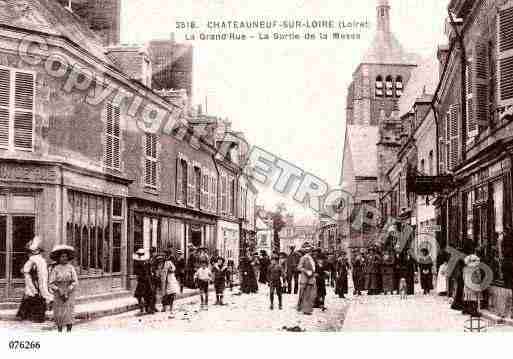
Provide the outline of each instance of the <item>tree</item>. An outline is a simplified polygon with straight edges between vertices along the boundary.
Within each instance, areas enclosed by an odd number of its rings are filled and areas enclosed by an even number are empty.
[[[279,254],[280,250],[280,241],[279,232],[287,225],[284,219],[285,211],[286,213],[286,208],[284,203],[278,203],[275,211],[270,213],[272,221],[273,229],[273,251]]]

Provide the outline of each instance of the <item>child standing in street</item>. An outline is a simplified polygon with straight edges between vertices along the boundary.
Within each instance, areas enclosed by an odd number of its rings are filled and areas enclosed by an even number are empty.
[[[235,271],[235,267],[233,259],[228,259],[227,264],[226,279],[226,283],[230,289],[231,292],[233,289],[233,279]]]
[[[282,310],[282,287],[284,275],[283,267],[279,263],[279,259],[277,255],[273,255],[268,271],[269,276],[270,298],[270,310],[274,310],[274,293],[276,292],[278,298],[279,304],[279,309]]]
[[[201,309],[208,310],[208,296],[209,284],[212,280],[212,273],[208,266],[208,261],[202,261],[194,276],[194,280],[196,283],[200,291],[201,305]]]
[[[214,263],[213,268],[214,285],[216,293],[216,301],[215,305],[223,305],[223,298],[224,294],[227,269],[225,265],[225,261],[223,257],[218,257],[216,263]]]

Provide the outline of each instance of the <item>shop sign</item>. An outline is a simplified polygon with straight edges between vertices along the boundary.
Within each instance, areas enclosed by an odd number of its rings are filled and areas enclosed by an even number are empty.
[[[415,193],[419,195],[429,195],[443,192],[444,190],[453,188],[454,185],[453,176],[449,175],[433,176],[417,176],[413,174],[409,176],[407,183],[407,189],[408,193]]]
[[[2,163],[0,166],[0,180],[5,181],[24,181],[37,182],[54,183],[57,179],[57,175],[56,171],[52,168],[47,166],[27,165],[22,166],[14,164],[8,163]]]

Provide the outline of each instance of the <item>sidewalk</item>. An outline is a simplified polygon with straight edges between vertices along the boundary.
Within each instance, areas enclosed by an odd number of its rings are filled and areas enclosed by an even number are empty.
[[[75,323],[77,324],[108,316],[124,313],[138,309],[138,304],[132,293],[124,297],[108,300],[99,301],[80,304],[75,305]],[[51,330],[55,328],[53,321],[53,313],[50,311],[47,312],[47,321],[44,323],[32,323],[27,321],[21,322],[16,319],[17,309],[9,309],[7,310],[0,310],[0,326],[4,326],[2,322],[8,326],[13,323],[20,323],[16,326],[21,326],[25,328],[29,325],[31,329],[44,330]],[[182,299],[199,295],[198,289],[190,289],[184,288],[184,292],[177,295],[176,299]],[[209,290],[214,291],[213,286]]]

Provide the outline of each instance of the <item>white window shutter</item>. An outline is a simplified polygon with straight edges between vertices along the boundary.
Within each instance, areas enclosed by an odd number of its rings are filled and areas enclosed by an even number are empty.
[[[473,140],[478,134],[477,120],[476,120],[474,104],[474,76],[475,72],[474,69],[476,61],[472,60],[466,67],[466,102],[467,124],[467,141],[469,142]]]
[[[498,49],[498,93],[499,105],[500,107],[513,105],[513,23],[513,1],[508,1],[505,5],[501,7],[498,13],[497,39]]]
[[[181,204],[183,203],[183,199],[182,195],[183,191],[183,186],[182,182],[183,178],[182,167],[182,161],[180,157],[178,157],[176,161],[176,181],[175,198],[177,203]]]
[[[11,85],[11,74],[9,70],[0,68],[0,148],[7,148],[9,145],[9,135],[10,113]]]
[[[195,186],[194,171],[194,167],[192,163],[188,163],[188,190],[187,199],[188,197],[187,204],[190,206],[194,206]]]
[[[104,157],[105,165],[110,168],[115,169],[120,169],[120,111],[119,107],[115,106],[110,103],[107,103],[105,114],[106,118],[105,120],[106,126],[106,144]]]
[[[18,149],[32,150],[34,121],[34,75],[29,73],[19,72],[15,72],[15,87],[14,100],[15,104],[14,121],[14,147]]]
[[[449,125],[450,123],[449,129],[450,153],[450,157],[448,160],[449,164],[449,168],[452,170],[457,166],[459,162],[460,140],[459,112],[460,112],[458,103],[450,105]]]

